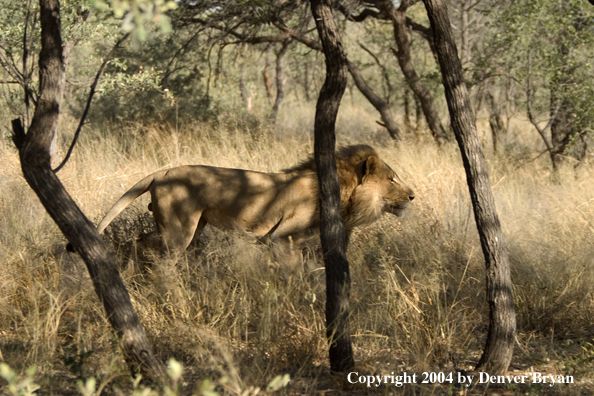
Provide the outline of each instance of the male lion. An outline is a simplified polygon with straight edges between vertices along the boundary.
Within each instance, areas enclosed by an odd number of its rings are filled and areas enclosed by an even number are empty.
[[[103,232],[113,219],[138,197],[150,190],[152,203],[148,206],[153,213],[163,246],[176,259],[183,253],[194,238],[199,236],[207,223],[223,230],[240,230],[262,238],[277,240],[291,237],[297,242],[313,233],[319,226],[317,183],[314,160],[311,158],[301,164],[280,173],[263,173],[254,171],[204,166],[182,166],[153,173],[137,183],[116,202],[98,226],[99,234]],[[348,233],[355,227],[374,222],[386,211],[400,216],[414,196],[413,191],[405,185],[393,170],[381,160],[373,148],[366,145],[354,145],[339,149],[336,154],[337,171],[340,184],[342,211]]]

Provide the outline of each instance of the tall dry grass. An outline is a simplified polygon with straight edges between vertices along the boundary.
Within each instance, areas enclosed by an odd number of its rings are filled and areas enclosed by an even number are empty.
[[[454,145],[437,148],[427,135],[411,136],[397,146],[372,126],[374,118],[362,109],[346,105],[339,120],[339,142],[373,144],[385,159],[415,191],[417,197],[403,220],[388,215],[375,225],[355,231],[349,251],[352,275],[351,326],[358,370],[371,373],[442,371],[471,368],[480,355],[486,331],[488,308],[485,302],[484,265],[459,153]],[[123,235],[114,249],[133,302],[160,358],[174,357],[186,365],[186,382],[190,388],[201,379],[214,378],[221,393],[238,394],[264,386],[275,376],[288,372],[293,379],[288,392],[306,394],[339,386],[327,374],[327,348],[324,336],[324,278],[322,269],[306,270],[283,263],[282,254],[273,254],[267,249],[208,228],[203,238],[174,269],[163,265],[149,252],[142,259],[149,264],[140,272],[125,248],[145,217],[147,196],[115,223]],[[507,154],[492,156],[485,129],[481,128],[493,188],[510,255],[519,330],[513,368],[522,371],[532,366],[553,373],[570,373],[584,383],[591,380],[593,298],[594,258],[594,181],[590,162],[575,170],[570,164],[561,171],[561,182],[553,183],[545,157],[529,162],[521,145],[534,146],[533,133],[520,123],[514,127],[518,138],[508,147]],[[130,388],[124,362],[81,259],[64,251],[64,240],[20,175],[18,157],[8,141],[0,142],[0,156],[4,165],[0,170],[0,263],[0,358],[19,370],[36,363],[43,392],[59,394],[76,388],[73,378],[96,377],[107,393]],[[144,175],[159,169],[184,164],[204,164],[274,172],[290,166],[309,155],[312,145],[309,129],[312,109],[295,107],[281,115],[283,123],[277,128],[247,124],[231,116],[222,117],[216,125],[147,126],[106,127],[86,130],[69,165],[58,175],[89,218],[97,222],[122,193]],[[66,131],[74,129],[67,119],[60,126]]]

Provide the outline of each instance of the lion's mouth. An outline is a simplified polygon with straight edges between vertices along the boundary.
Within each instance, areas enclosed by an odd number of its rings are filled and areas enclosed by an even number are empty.
[[[386,211],[395,215],[398,217],[403,217],[405,213],[405,211],[408,205],[408,201],[407,203],[401,204],[397,204],[391,205],[386,208]]]

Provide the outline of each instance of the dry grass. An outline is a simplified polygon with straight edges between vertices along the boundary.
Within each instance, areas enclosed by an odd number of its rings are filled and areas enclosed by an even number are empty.
[[[353,282],[351,327],[359,372],[373,373],[445,371],[470,368],[478,359],[486,332],[487,307],[484,300],[484,266],[460,158],[455,145],[437,149],[426,135],[396,146],[375,130],[361,133],[375,121],[367,112],[346,106],[339,121],[340,142],[373,144],[418,195],[404,220],[386,216],[380,223],[355,232],[349,251]],[[126,243],[115,246],[124,280],[158,355],[165,360],[172,357],[186,365],[184,392],[189,393],[204,378],[212,378],[220,393],[253,394],[279,374],[290,373],[289,394],[310,394],[334,390],[332,394],[389,394],[395,389],[344,388],[344,378],[329,376],[324,331],[324,270],[304,271],[283,264],[269,250],[207,228],[204,238],[175,269],[158,265],[158,258],[148,257],[150,264],[141,274],[126,257]],[[552,183],[545,158],[528,162],[515,144],[508,155],[488,156],[493,188],[510,255],[518,315],[519,335],[512,369],[574,375],[581,388],[592,382],[592,343],[594,258],[594,181],[591,164],[562,169],[562,183]],[[0,275],[0,358],[20,371],[35,363],[38,367],[36,378],[44,394],[63,394],[77,390],[74,378],[96,377],[105,394],[132,392],[123,360],[81,259],[65,252],[63,238],[21,176],[17,155],[7,141],[0,142],[0,205],[0,259],[4,267]],[[96,222],[131,184],[156,169],[189,163],[277,171],[296,163],[310,153],[312,142],[307,134],[312,108],[292,108],[289,115],[287,106],[282,128],[251,126],[232,117],[221,118],[219,126],[185,125],[177,132],[171,128],[134,126],[87,130],[70,163],[59,175],[86,214]],[[120,240],[128,240],[141,225],[147,197],[119,220]],[[531,134],[520,122],[516,128],[519,142],[532,145]],[[432,388],[407,387],[408,392],[431,393]],[[532,386],[521,391],[538,393],[542,388]],[[568,388],[547,389],[567,394]],[[62,129],[73,129],[66,120]],[[446,386],[437,393],[452,392]]]

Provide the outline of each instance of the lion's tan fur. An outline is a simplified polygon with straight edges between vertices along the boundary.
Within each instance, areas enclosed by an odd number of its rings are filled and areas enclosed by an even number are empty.
[[[113,219],[140,195],[150,191],[152,200],[152,210],[165,247],[174,255],[182,253],[194,237],[199,236],[205,225],[210,224],[223,230],[238,230],[251,233],[259,237],[269,237],[274,240],[291,237],[297,241],[314,233],[318,227],[317,179],[314,160],[310,159],[280,173],[264,173],[246,170],[200,166],[182,166],[152,174],[141,180],[117,201],[97,227],[101,233]],[[341,190],[341,204],[347,230],[376,221],[385,211],[400,215],[414,196],[413,192],[401,181],[393,170],[381,160],[374,149],[366,145],[341,147],[336,153],[337,173]]]

